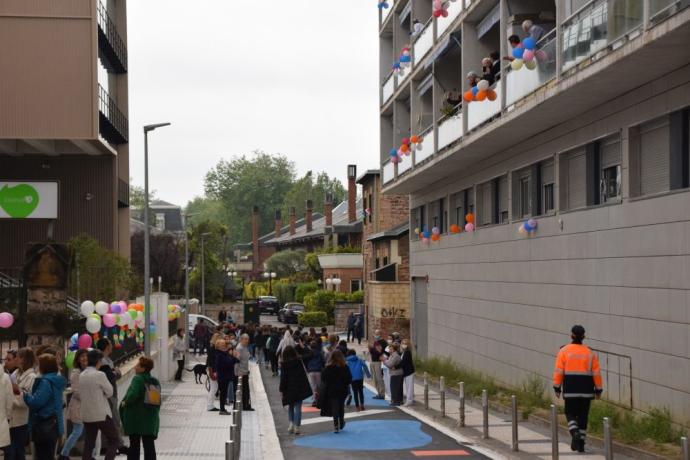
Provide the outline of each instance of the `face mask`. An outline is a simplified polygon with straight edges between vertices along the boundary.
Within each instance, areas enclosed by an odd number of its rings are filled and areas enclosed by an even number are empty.
[[[408,346],[406,345],[402,345],[401,348],[403,350],[407,350]]]
[[[375,340],[378,340],[376,341],[380,340],[381,337],[379,336],[374,336]]]

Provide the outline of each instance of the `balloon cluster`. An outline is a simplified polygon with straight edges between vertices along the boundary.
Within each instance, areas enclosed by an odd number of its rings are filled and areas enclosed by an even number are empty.
[[[389,4],[385,1],[381,1],[379,2],[378,3],[378,9],[387,9],[389,8]]]
[[[0,314],[0,328],[8,328],[12,326],[14,322],[14,319],[12,314],[8,312],[3,312],[1,313]]]
[[[168,319],[169,321],[173,321],[180,317],[181,315],[182,308],[178,305],[168,305],[167,307],[168,315]]]
[[[532,37],[527,37],[518,45],[512,50],[513,61],[511,63],[511,68],[514,70],[520,70],[523,66],[530,70],[534,70],[537,65],[537,61],[542,62],[547,59],[547,54],[542,50],[536,50],[536,42]]]
[[[535,231],[538,225],[538,223],[535,219],[531,218],[525,222],[521,224],[518,230],[520,234],[527,235]]]
[[[409,156],[413,150],[422,150],[423,137],[414,135],[408,138],[406,137],[401,140],[401,145],[397,149],[393,148],[389,153],[392,163],[397,163],[401,162],[404,156]]]
[[[411,67],[411,62],[410,47],[406,46],[402,48],[401,54],[396,62],[392,66],[394,74],[398,76],[402,74],[404,69]]]
[[[109,303],[102,301],[94,302],[87,300],[81,303],[80,312],[86,319],[85,328],[92,336],[93,340],[97,340],[101,331],[106,338],[110,330],[115,348],[121,347],[126,335],[137,340],[138,347],[142,347],[144,338],[143,330],[145,326],[144,305],[140,304],[128,304],[124,301],[117,301]],[[84,348],[81,344],[86,344],[88,340],[84,336],[91,340],[90,336],[84,334],[77,339],[77,348]]]
[[[483,79],[478,82],[476,86],[472,87],[471,90],[466,91],[463,95],[463,99],[467,102],[478,101],[482,101],[486,100],[493,101],[497,99],[497,94],[494,90],[490,88],[490,85],[488,81]]]
[[[437,0],[433,0],[432,7],[432,14],[435,18],[444,17],[448,17],[448,11],[449,1]],[[454,2],[458,0],[449,0]]]
[[[473,213],[470,213],[465,216],[465,221],[468,223],[466,223],[464,228],[466,232],[473,232],[475,229],[475,217]]]
[[[441,238],[441,232],[439,228],[435,226],[429,231],[425,225],[422,230],[416,227],[414,231],[416,235],[420,235],[423,243],[427,244],[431,241],[438,242]]]

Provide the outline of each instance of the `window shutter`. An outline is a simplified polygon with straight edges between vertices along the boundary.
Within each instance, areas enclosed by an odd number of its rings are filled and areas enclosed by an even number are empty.
[[[568,154],[568,209],[576,209],[586,206],[586,157],[584,148]]]
[[[508,184],[508,180],[507,176],[502,176],[499,180],[499,204],[498,202],[499,210],[499,215],[504,212],[508,212],[508,199],[509,195]]]
[[[641,191],[642,195],[657,193],[669,190],[670,185],[669,170],[669,122],[668,115],[644,124],[640,128],[640,149]]]
[[[620,139],[618,135],[614,135],[602,140],[600,145],[601,159],[601,170],[605,169],[609,167],[621,164],[621,158]]]
[[[488,182],[481,185],[481,201],[482,205],[481,210],[481,225],[488,225],[492,223],[492,197],[491,182]]]

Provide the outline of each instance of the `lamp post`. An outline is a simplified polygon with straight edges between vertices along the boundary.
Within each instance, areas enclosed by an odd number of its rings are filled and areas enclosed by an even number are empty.
[[[235,282],[235,278],[237,278],[240,274],[236,271],[234,271],[234,267],[232,267],[228,272],[228,276],[233,280],[233,284]],[[240,276],[241,284],[241,297],[243,301],[244,299],[244,278]]]
[[[145,230],[144,240],[145,245],[144,252],[144,296],[145,312],[144,351],[147,356],[150,356],[151,351],[150,334],[151,316],[150,293],[151,287],[149,283],[150,275],[150,243],[149,239],[150,235],[149,222],[149,203],[148,148],[148,133],[158,128],[169,126],[170,122],[147,125],[143,126],[145,141],[145,161],[144,208],[144,216]]]
[[[190,214],[183,214],[183,229],[184,233],[185,255],[184,263],[185,277],[185,309],[188,314],[189,300],[189,249],[188,240],[187,223],[187,219],[192,216],[199,214],[197,213],[192,213]]]
[[[263,277],[268,279],[269,281],[269,295],[272,295],[272,279],[275,279],[277,275],[275,272],[264,272],[263,275]]]
[[[205,316],[205,258],[205,254],[204,245],[205,237],[211,234],[210,232],[200,234],[201,242],[201,298],[202,296],[201,303],[201,314]]]
[[[332,286],[334,291],[338,291],[340,285],[342,281],[341,279],[334,276],[334,277],[326,279],[326,284],[329,288],[330,287]]]

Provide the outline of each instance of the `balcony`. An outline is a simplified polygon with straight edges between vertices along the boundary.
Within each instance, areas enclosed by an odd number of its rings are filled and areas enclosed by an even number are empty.
[[[448,28],[453,21],[457,18],[462,11],[462,0],[458,0],[453,2],[449,2],[447,12],[448,10],[448,17],[440,17],[436,19],[437,29],[436,36],[440,38]]]
[[[402,158],[402,161],[397,164],[397,175],[399,176],[411,169],[412,165],[412,156],[410,155],[411,156],[406,156]]]
[[[389,6],[388,8],[384,8],[379,11],[381,11],[380,20],[380,26],[382,26],[392,11],[393,11],[395,3],[395,0],[388,0],[387,2]]]
[[[384,82],[382,86],[382,98],[381,105],[385,105],[390,98],[393,94],[395,89],[395,77],[392,71],[388,76]]]
[[[438,129],[438,152],[462,137],[463,131],[463,119],[462,117],[461,104],[455,108],[456,112],[455,114],[448,116],[440,121]]]
[[[123,144],[128,142],[128,120],[119,109],[114,101],[103,87],[99,85],[98,89],[99,125],[99,131],[101,136],[111,144]]]
[[[420,134],[423,139],[422,145],[421,149],[417,149],[414,153],[414,164],[417,165],[433,155],[435,153],[435,149],[434,130],[432,125]]]
[[[389,160],[383,164],[382,171],[382,181],[384,185],[394,179],[394,164]]]
[[[114,23],[108,15],[106,7],[98,0],[97,6],[98,40],[103,64],[110,72],[117,73],[127,73],[127,49],[125,43],[120,36]]]
[[[488,100],[472,102],[468,104],[468,130],[471,130],[479,126],[501,112],[501,84],[495,84],[493,88],[497,95],[497,98],[493,101]],[[520,72],[529,72],[529,70],[520,70]]]
[[[130,205],[130,195],[129,184],[125,181],[118,178],[118,208],[128,208]]]
[[[419,35],[413,45],[413,65],[415,66],[422,62],[423,59],[433,46],[434,42],[433,29],[433,22],[431,17],[427,22],[423,31]]]
[[[543,37],[537,45],[537,54],[544,57],[536,60],[537,69],[531,70],[524,67],[517,71],[513,71],[509,65],[502,71],[506,76],[506,106],[510,106],[519,100],[530,94],[543,85],[555,78],[557,74],[556,53],[556,30],[554,29]]]

